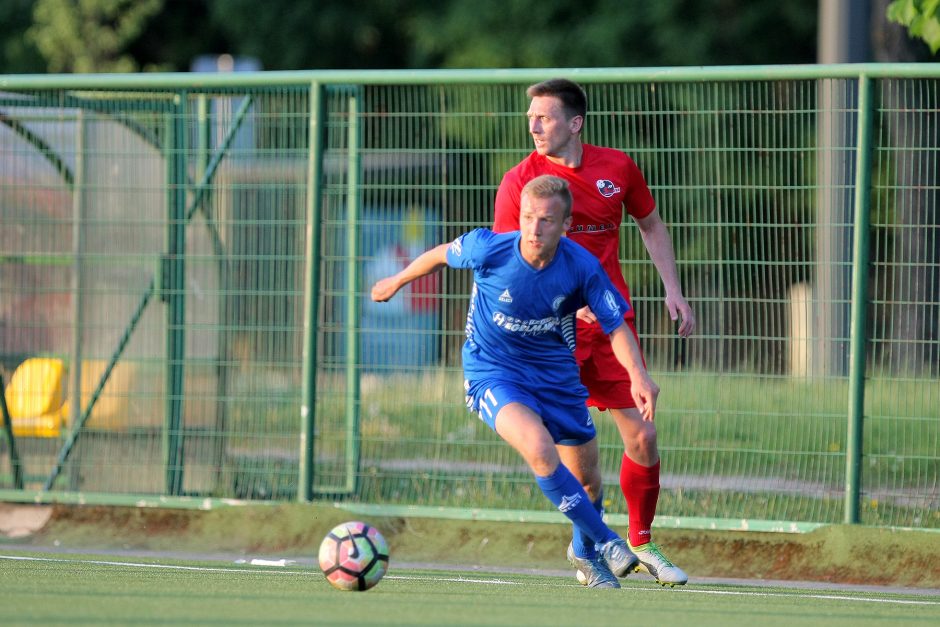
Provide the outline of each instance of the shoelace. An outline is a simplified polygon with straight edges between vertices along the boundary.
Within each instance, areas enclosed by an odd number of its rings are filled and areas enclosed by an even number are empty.
[[[638,553],[645,552],[653,554],[661,561],[663,566],[668,567],[672,567],[674,566],[661,552],[658,546],[654,543],[651,542],[644,546],[648,548],[639,548],[633,549]]]

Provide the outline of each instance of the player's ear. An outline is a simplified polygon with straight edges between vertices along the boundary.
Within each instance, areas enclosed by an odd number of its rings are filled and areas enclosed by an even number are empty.
[[[584,119],[582,115],[577,115],[569,120],[569,128],[572,133],[578,133],[582,130]]]

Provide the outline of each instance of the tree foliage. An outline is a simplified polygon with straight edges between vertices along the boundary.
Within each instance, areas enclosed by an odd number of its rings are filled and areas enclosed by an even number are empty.
[[[131,72],[139,69],[139,63],[125,51],[127,46],[139,37],[149,19],[163,9],[163,0],[37,0],[34,9],[34,23],[27,32],[27,36],[48,61],[48,69],[53,72]]]
[[[27,73],[41,71],[43,67],[43,60],[39,52],[32,43],[25,38],[23,34],[33,22],[33,10],[34,0],[7,0],[0,3],[0,73]]]
[[[582,67],[798,63],[813,62],[815,54],[816,0],[656,0],[579,0],[383,0],[316,0],[302,3],[295,0],[7,0],[0,5],[1,72],[22,71],[82,72],[151,69],[186,71],[197,55],[226,53],[258,58],[266,70],[335,68]]]
[[[294,0],[266,0],[263,4],[253,0],[207,0],[210,22],[232,46],[230,52],[257,57],[266,69],[285,70],[327,68],[409,68],[410,44],[406,26],[415,15],[437,11],[437,0],[387,0],[383,2],[368,0],[322,0],[315,2],[298,2]]]
[[[940,49],[940,0],[895,0],[887,8],[887,18],[891,21],[907,27],[910,37],[922,39],[930,48],[932,53],[936,54]]]
[[[461,0],[445,0],[439,10],[416,15],[408,25],[414,41],[416,65],[435,67],[598,67],[780,63],[813,62],[815,54],[816,0],[795,0],[786,3],[739,0],[585,0],[574,4],[566,0],[478,0],[472,4]]]
[[[198,55],[227,53],[258,58],[265,70],[334,68],[598,67],[805,63],[815,62],[818,0],[578,0],[384,0],[314,0],[307,2],[288,0],[5,0],[0,6],[0,73],[53,71],[61,72],[161,70],[186,71]],[[928,42],[935,51],[940,44],[939,0],[893,0],[885,18],[907,25],[911,34]],[[874,35],[886,29],[886,23],[873,25]]]

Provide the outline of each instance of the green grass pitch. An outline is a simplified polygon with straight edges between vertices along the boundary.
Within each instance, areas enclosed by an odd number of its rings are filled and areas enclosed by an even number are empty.
[[[86,555],[56,555],[9,550],[0,553],[0,595],[4,625],[357,625],[510,625],[517,626],[650,624],[707,626],[712,625],[838,625],[940,625],[940,597],[856,591],[692,584],[684,588],[664,589],[649,580],[626,580],[622,590],[587,590],[568,577],[397,569],[393,561],[387,576],[377,587],[364,593],[335,591],[314,566],[261,567],[220,561],[210,562]]]

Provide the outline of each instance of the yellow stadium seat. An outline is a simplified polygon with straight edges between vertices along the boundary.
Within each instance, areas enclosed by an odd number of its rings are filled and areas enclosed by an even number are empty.
[[[71,382],[68,368],[64,359],[35,357],[23,361],[14,372],[4,392],[12,420],[14,436],[54,438],[68,432],[71,423],[70,394],[68,388]],[[132,426],[138,428],[159,428],[163,422],[162,389],[158,371],[142,371],[136,362],[119,361],[112,369],[84,426],[91,430],[126,431]],[[86,409],[96,388],[104,375],[108,362],[104,360],[90,359],[82,361],[80,389],[82,411]],[[209,382],[207,378],[196,373],[188,375],[187,384],[190,389],[203,390]],[[204,414],[214,417],[213,412],[198,412],[198,407],[189,411],[195,416]]]
[[[5,396],[11,419],[14,435],[21,437],[58,437],[61,432],[63,417],[65,367],[62,360],[53,358],[29,358],[17,367],[5,391]]]
[[[133,363],[119,362],[113,368],[101,394],[97,399],[87,424],[88,428],[121,431],[128,427],[129,402],[131,391],[135,387],[136,369]],[[81,401],[83,409],[87,407],[95,388],[104,374],[107,364],[104,360],[84,360],[82,364],[81,379]],[[65,399],[62,410],[64,424],[68,424],[70,415],[70,403]]]

